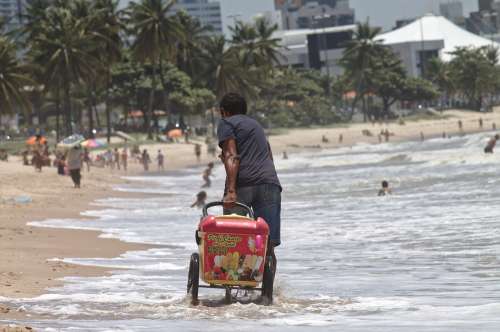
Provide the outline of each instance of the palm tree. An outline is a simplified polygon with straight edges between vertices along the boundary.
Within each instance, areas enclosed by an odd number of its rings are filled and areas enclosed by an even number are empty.
[[[95,72],[100,63],[93,53],[97,46],[96,37],[88,33],[88,20],[76,17],[69,7],[63,1],[57,6],[48,7],[47,14],[47,22],[39,22],[42,26],[41,30],[34,38],[31,53],[34,62],[44,68],[44,81],[58,94],[60,88],[63,92],[63,96],[66,119],[66,134],[72,134],[73,130],[72,124],[73,120],[73,114],[71,98],[71,88],[84,79],[95,76]]]
[[[211,36],[204,44],[202,58],[205,65],[204,76],[208,87],[212,88],[217,98],[220,98],[227,93],[237,91],[248,96],[253,94],[255,88],[256,78],[255,72],[242,65],[244,60],[240,57],[240,53],[235,47],[228,47],[224,37],[220,36]]]
[[[151,66],[151,88],[149,100],[147,116],[145,118],[145,125],[148,130],[148,138],[152,139],[152,127],[149,123],[153,117],[153,112],[155,92],[157,87],[157,72],[162,63],[166,58],[171,60],[175,58],[175,49],[179,40],[181,40],[181,30],[177,21],[170,14],[175,1],[171,0],[142,0],[138,3],[130,3],[128,9],[128,17],[135,40],[132,46],[132,53],[135,59],[143,63],[149,63]]]
[[[342,58],[340,61],[341,65],[345,68],[347,77],[351,77],[351,81],[356,93],[352,104],[351,117],[352,118],[357,103],[361,98],[364,106],[364,97],[367,92],[367,69],[371,67],[374,63],[374,60],[384,47],[382,44],[382,40],[377,40],[376,36],[381,32],[381,28],[371,27],[368,21],[364,23],[358,23],[352,40],[348,42]],[[363,106],[363,112],[366,121],[366,111]]]
[[[97,41],[100,46],[95,55],[99,59],[102,64],[102,70],[104,81],[104,92],[107,133],[107,140],[110,144],[111,132],[111,124],[109,92],[112,84],[112,77],[111,72],[112,66],[120,60],[122,56],[121,51],[123,45],[120,34],[124,27],[121,21],[118,6],[119,2],[115,0],[96,0],[92,8],[96,14],[95,15],[92,24],[91,32],[97,37]],[[89,124],[90,130],[93,126],[92,117],[89,116]],[[94,94],[97,94],[95,87],[94,83]],[[105,52],[100,51],[104,48]],[[91,115],[91,110],[88,115]]]
[[[201,47],[210,30],[207,26],[202,26],[200,21],[187,14],[183,11],[181,11],[176,14],[175,19],[177,20],[182,33],[181,38],[179,41],[177,49],[177,58],[176,60],[178,68],[188,74],[192,79],[200,75],[198,68],[199,69],[201,67],[200,58],[202,52]]]
[[[24,91],[24,87],[29,85],[32,86],[34,85],[33,81],[26,75],[27,70],[25,65],[20,64],[16,56],[16,51],[12,42],[5,37],[0,36],[0,115],[3,113],[14,113],[16,110],[21,109],[25,111],[29,110],[30,106],[29,100]]]

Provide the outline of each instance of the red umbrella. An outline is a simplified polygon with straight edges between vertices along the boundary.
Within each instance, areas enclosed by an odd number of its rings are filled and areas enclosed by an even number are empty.
[[[27,145],[46,144],[47,140],[45,137],[41,136],[31,136],[26,142]]]

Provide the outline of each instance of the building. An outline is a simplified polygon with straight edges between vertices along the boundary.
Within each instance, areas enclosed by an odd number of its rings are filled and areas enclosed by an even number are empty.
[[[0,18],[5,22],[5,26],[8,31],[18,28],[22,22],[22,14],[24,10],[26,4],[26,0],[0,0]]]
[[[449,20],[462,27],[465,27],[465,20],[463,8],[463,5],[461,1],[448,1],[450,2],[442,3],[440,5],[440,14],[445,17]]]
[[[453,56],[451,53],[459,47],[478,47],[489,46],[500,47],[500,44],[493,41],[474,34],[461,28],[442,16],[436,16],[432,14],[428,14],[399,29],[379,35],[377,39],[381,41],[386,45],[390,46],[400,57],[409,74],[414,77],[425,76],[426,63],[433,57],[438,57],[445,61],[451,60]]]
[[[478,3],[479,11],[490,11],[492,10],[492,6],[493,0],[478,0]]]
[[[336,75],[342,74],[343,70],[338,63],[341,58],[347,42],[352,39],[353,34],[356,29],[356,25],[348,25],[344,26],[317,29],[308,29],[286,30],[276,32],[273,37],[281,39],[281,44],[282,48],[280,51],[284,57],[281,65],[286,67],[316,69],[325,74]]]
[[[275,9],[281,11],[283,20],[283,26],[285,30],[304,29],[310,29],[354,24],[354,10],[349,7],[349,0],[275,0]]]
[[[173,8],[176,11],[184,10],[191,16],[197,18],[200,22],[202,26],[207,27],[211,27],[214,34],[223,34],[223,26],[221,14],[221,10],[220,3],[215,1],[210,3],[208,0],[177,0],[177,1]]]

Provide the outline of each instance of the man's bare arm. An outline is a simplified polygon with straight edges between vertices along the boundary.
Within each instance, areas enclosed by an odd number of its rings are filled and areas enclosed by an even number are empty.
[[[235,199],[233,201],[233,203],[236,199],[236,186],[238,171],[239,171],[240,161],[237,151],[236,142],[234,139],[229,139],[224,142],[222,152],[222,160],[224,164],[226,172],[226,180],[227,178],[226,187],[227,198]]]

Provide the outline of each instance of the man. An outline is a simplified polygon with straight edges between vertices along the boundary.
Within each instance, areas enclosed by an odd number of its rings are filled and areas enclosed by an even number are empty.
[[[164,169],[164,160],[165,158],[161,150],[158,150],[157,158],[158,167],[158,171],[163,171]]]
[[[383,182],[382,180],[382,188],[379,190],[378,195],[379,196],[385,196],[390,195],[392,194],[392,190],[390,189],[388,181],[384,180]]]
[[[275,168],[271,150],[263,129],[259,123],[246,115],[247,111],[247,104],[244,98],[235,93],[229,93],[223,97],[220,103],[221,120],[218,127],[218,135],[219,145],[222,149],[221,158],[224,164],[226,172],[226,182],[223,202],[226,210],[242,214],[233,206],[236,201],[247,205],[252,208],[256,217],[261,217],[268,223],[270,230],[270,238],[269,253],[273,258],[275,270],[276,259],[273,248],[280,245],[281,186]]]
[[[493,138],[491,138],[484,150],[485,153],[488,154],[492,154],[494,151],[494,149],[498,140],[500,139],[500,135],[496,134]]]

